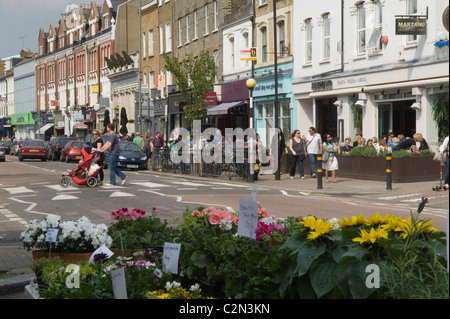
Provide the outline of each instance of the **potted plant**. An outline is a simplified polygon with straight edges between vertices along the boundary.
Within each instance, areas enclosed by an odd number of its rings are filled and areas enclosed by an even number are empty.
[[[33,249],[33,258],[36,259],[46,257],[58,256],[67,261],[76,260],[89,260],[92,253],[98,248],[104,245],[109,248],[112,243],[112,238],[107,234],[108,228],[105,224],[94,224],[89,219],[84,216],[77,220],[73,221],[61,221],[61,217],[56,215],[48,215],[42,220],[31,220],[26,231],[22,232],[20,236],[25,248],[29,250]],[[56,242],[46,242],[47,232],[51,229],[57,229]]]

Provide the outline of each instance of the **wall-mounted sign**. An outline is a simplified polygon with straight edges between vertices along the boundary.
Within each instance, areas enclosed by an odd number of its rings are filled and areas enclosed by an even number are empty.
[[[397,18],[396,21],[396,35],[426,35],[427,31],[427,20],[424,18]]]
[[[311,83],[311,87],[312,91],[321,91],[332,90],[333,88],[333,82],[330,80],[325,80],[327,81],[323,81],[313,82]]]
[[[256,48],[250,48],[246,49],[240,50],[240,60],[243,61],[257,61],[257,59]]]

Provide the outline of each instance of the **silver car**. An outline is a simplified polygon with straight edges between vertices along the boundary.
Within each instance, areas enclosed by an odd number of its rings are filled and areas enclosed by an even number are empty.
[[[0,161],[3,162],[6,160],[5,156],[5,152],[4,148],[0,146]]]

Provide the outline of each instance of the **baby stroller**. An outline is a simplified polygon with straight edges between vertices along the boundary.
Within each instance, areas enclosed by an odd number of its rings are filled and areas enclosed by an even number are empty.
[[[81,150],[82,154],[82,161],[72,170],[66,173],[62,174],[62,178],[58,184],[63,188],[68,188],[72,181],[78,185],[86,185],[89,187],[94,187],[97,185],[99,178],[97,177],[102,167],[95,163],[97,156],[97,152],[93,148],[90,154],[84,148]]]

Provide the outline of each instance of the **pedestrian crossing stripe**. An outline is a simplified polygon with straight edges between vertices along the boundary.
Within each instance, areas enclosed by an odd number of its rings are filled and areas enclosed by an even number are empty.
[[[135,197],[136,195],[131,194],[123,192],[116,192],[112,193],[109,197],[111,198],[120,197]]]
[[[72,195],[68,195],[66,194],[64,195],[58,195],[52,199],[53,201],[60,200],[71,200],[78,199],[80,198]]]

